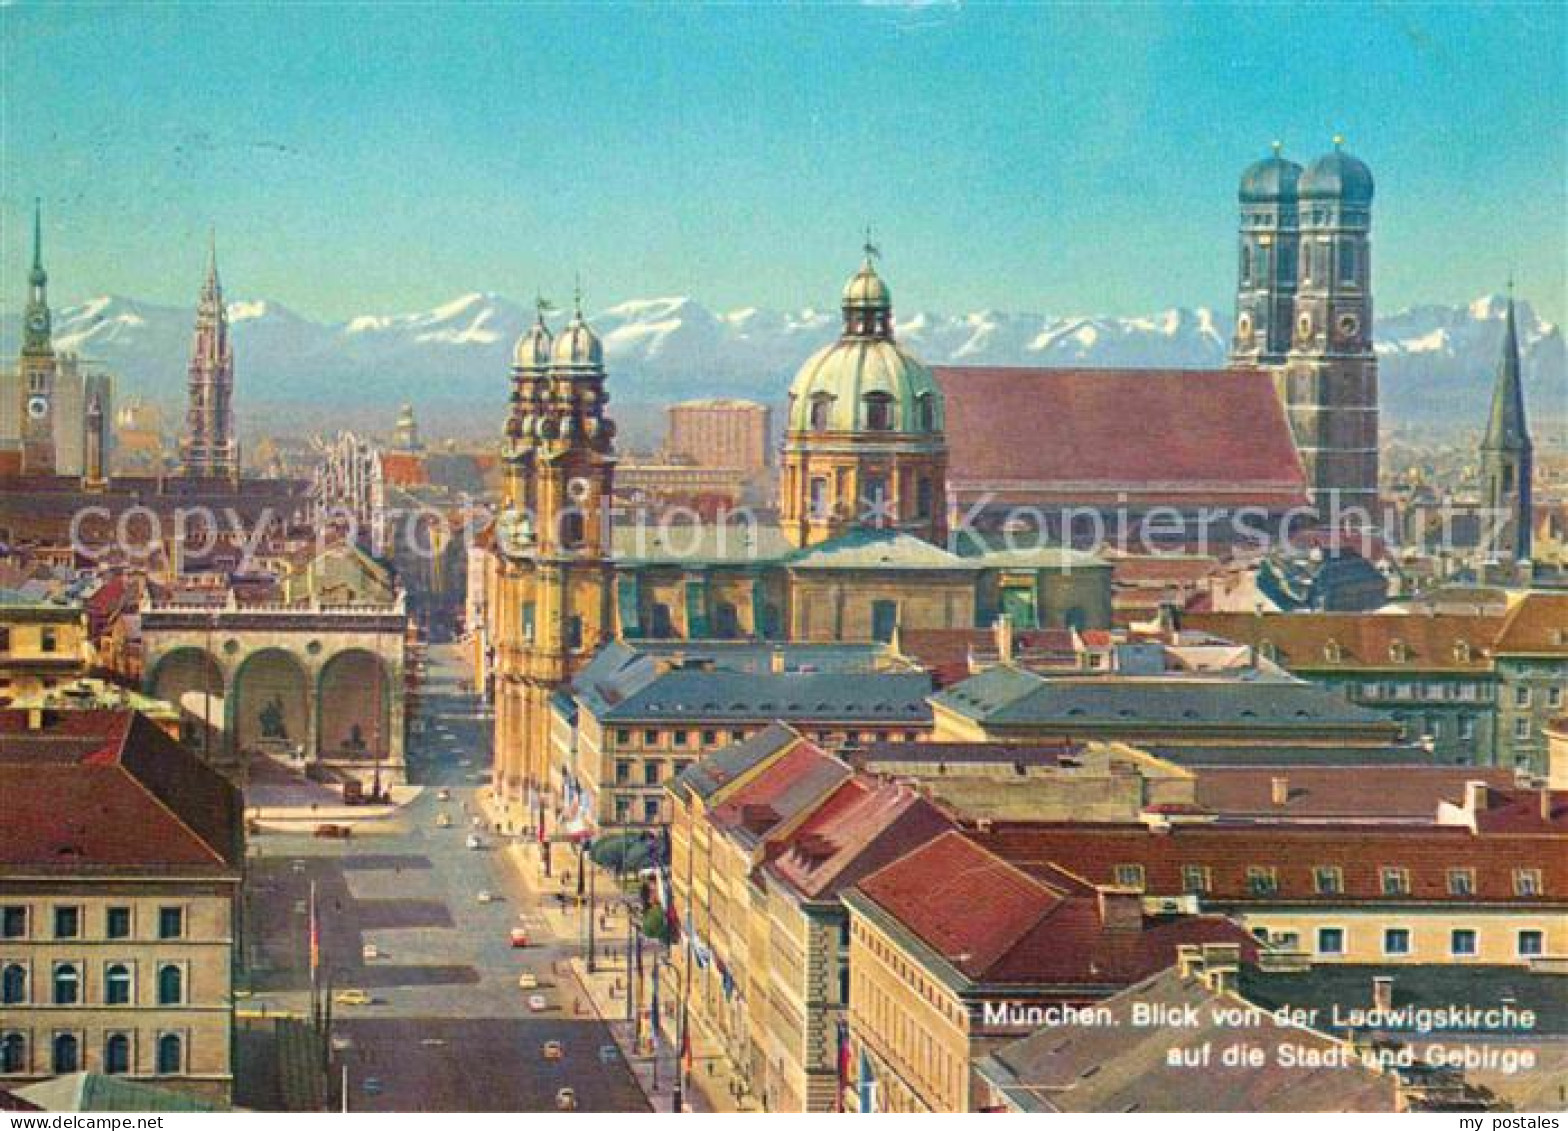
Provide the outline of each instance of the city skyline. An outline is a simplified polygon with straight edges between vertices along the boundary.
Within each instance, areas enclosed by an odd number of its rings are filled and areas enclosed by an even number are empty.
[[[1565,224],[1563,104],[1561,10],[1523,4],[1480,14],[1450,8],[1344,9],[1283,18],[1238,7],[1150,13],[1133,26],[1110,11],[890,5],[831,10],[845,34],[827,35],[815,14],[771,13],[740,23],[712,10],[596,10],[601,36],[581,35],[582,8],[496,9],[493,25],[448,19],[438,10],[395,10],[364,40],[350,10],[181,9],[179,22],[159,11],[68,12],[46,21],[27,5],[4,8],[13,96],[6,104],[4,309],[18,305],[32,196],[43,195],[57,305],[109,293],[185,303],[201,272],[210,224],[238,297],[265,297],[318,318],[424,309],[460,293],[560,291],[581,271],[590,306],[657,294],[688,293],[715,307],[825,305],[868,220],[891,257],[904,309],[1072,311],[1124,315],[1172,306],[1230,305],[1236,174],[1277,138],[1301,162],[1329,149],[1335,132],[1379,173],[1374,255],[1382,310],[1500,291],[1508,273],[1546,318],[1564,320],[1563,268],[1539,233]],[[1510,136],[1485,126],[1500,119],[1537,124]],[[1495,202],[1474,192],[1479,177],[1499,186]]]

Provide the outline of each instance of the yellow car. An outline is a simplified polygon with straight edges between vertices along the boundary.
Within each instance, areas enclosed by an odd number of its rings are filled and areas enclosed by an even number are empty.
[[[373,999],[369,993],[362,989],[342,989],[333,994],[333,1000],[335,1004],[346,1006],[367,1006],[373,1004]]]

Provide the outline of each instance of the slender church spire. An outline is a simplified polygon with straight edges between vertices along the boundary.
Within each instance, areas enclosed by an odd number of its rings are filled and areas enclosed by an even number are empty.
[[[1482,478],[1486,501],[1494,516],[1492,524],[1497,530],[1491,549],[1495,557],[1518,562],[1531,557],[1533,452],[1527,424],[1514,296],[1510,279],[1501,355],[1497,370],[1487,428],[1481,447]]]

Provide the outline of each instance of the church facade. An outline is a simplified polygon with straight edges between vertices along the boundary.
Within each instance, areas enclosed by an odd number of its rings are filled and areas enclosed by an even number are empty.
[[[949,536],[944,401],[933,372],[895,339],[891,295],[868,250],[865,261],[843,290],[841,335],[805,362],[788,390],[778,522],[737,519],[701,525],[612,520],[616,460],[602,345],[578,309],[557,336],[539,318],[514,349],[503,505],[484,564],[486,633],[493,651],[496,728],[493,786],[503,804],[532,806],[560,784],[552,756],[552,703],[605,643],[615,640],[759,641],[868,643],[891,640],[895,628],[958,628],[988,625],[1004,612],[1021,627],[1103,627],[1110,623],[1110,566],[1095,555],[1053,548],[1002,549],[973,538]]]

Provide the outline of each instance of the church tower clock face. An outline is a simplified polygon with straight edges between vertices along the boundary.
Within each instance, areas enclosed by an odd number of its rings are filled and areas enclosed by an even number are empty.
[[[29,398],[27,405],[27,415],[34,420],[41,420],[47,415],[49,406],[46,397],[36,395]]]
[[[1238,317],[1236,334],[1238,343],[1243,346],[1249,346],[1252,342],[1254,331],[1253,319],[1250,313],[1244,312]]]
[[[1360,331],[1360,320],[1354,313],[1344,313],[1337,319],[1336,328],[1341,339],[1348,340],[1354,339]]]

